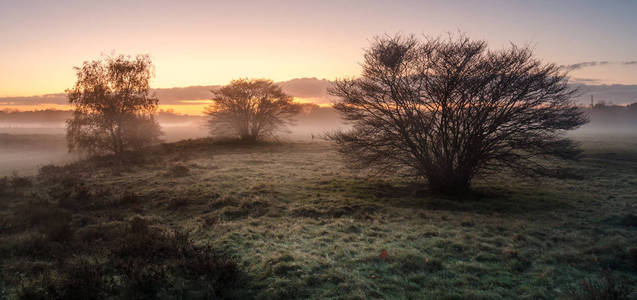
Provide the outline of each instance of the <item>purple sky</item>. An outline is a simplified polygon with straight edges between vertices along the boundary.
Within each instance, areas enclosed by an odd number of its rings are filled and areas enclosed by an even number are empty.
[[[397,32],[436,35],[462,31],[474,38],[486,39],[494,49],[505,46],[510,42],[531,45],[542,59],[562,65],[573,65],[590,62],[573,67],[572,78],[581,82],[637,84],[637,64],[632,62],[637,60],[637,1],[303,1],[0,1],[0,35],[2,39],[0,50],[0,97],[33,95],[62,92],[74,83],[73,66],[111,52],[128,54],[149,53],[157,66],[154,87],[224,84],[237,77],[266,77],[278,81],[301,77],[335,78],[357,76],[363,50],[374,35]]]

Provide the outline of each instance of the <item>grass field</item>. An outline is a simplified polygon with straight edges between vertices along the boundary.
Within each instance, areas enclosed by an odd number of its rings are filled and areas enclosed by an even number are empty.
[[[581,161],[568,164],[570,176],[560,179],[531,180],[503,174],[475,180],[471,195],[448,197],[431,194],[406,178],[396,176],[374,177],[348,169],[332,145],[326,142],[268,143],[257,145],[216,143],[203,139],[163,145],[142,159],[119,165],[105,158],[79,162],[68,166],[43,168],[38,177],[6,179],[4,195],[0,196],[0,297],[32,299],[62,297],[67,288],[100,298],[204,298],[213,295],[220,298],[305,299],[590,299],[594,293],[614,292],[629,299],[637,296],[637,136],[598,138],[579,135],[587,152]],[[231,272],[234,276],[209,278],[188,259],[201,256],[204,246],[212,247],[216,253],[208,271]],[[137,234],[153,236],[157,238],[132,250],[120,245]],[[161,253],[132,264],[129,258],[145,256],[134,251]],[[160,272],[147,266],[165,266]],[[126,269],[116,262],[128,262]],[[178,233],[190,236],[180,240]],[[205,281],[216,285],[204,287]]]

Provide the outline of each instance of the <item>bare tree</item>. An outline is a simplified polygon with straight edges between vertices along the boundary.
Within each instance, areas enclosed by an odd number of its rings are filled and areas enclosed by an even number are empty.
[[[149,82],[153,75],[153,65],[148,55],[139,55],[135,57],[120,55],[83,63],[82,67],[76,67],[77,80],[74,87],[67,91],[69,103],[74,106],[73,118],[67,121],[67,140],[70,151],[83,150],[92,154],[109,152],[119,154],[125,151],[137,149],[159,141],[158,137],[162,134],[160,128],[154,117],[159,100],[151,94]]]
[[[271,80],[259,79],[254,80],[241,79],[233,81],[228,85],[214,91],[213,104],[207,107],[205,112],[208,116],[208,125],[213,136],[235,136],[244,141],[254,141],[273,134],[277,130],[281,129],[293,122],[293,116],[299,113],[301,108],[298,104],[294,103],[292,97],[284,93],[279,86],[275,85]]]
[[[529,48],[512,45],[508,49],[497,51],[488,50],[486,41],[473,41],[464,36],[442,39],[396,36],[377,38],[365,54],[361,78],[337,81],[330,93],[341,98],[334,106],[353,126],[351,130],[337,132],[329,135],[340,147],[341,152],[348,155],[354,166],[377,169],[381,171],[400,170],[427,180],[431,188],[443,192],[449,192],[468,189],[475,175],[510,168],[527,175],[544,174],[550,170],[550,158],[574,158],[579,152],[577,145],[561,135],[564,131],[576,128],[587,121],[571,99],[575,92],[567,87],[567,76],[561,68],[553,64],[545,64],[535,58]]]

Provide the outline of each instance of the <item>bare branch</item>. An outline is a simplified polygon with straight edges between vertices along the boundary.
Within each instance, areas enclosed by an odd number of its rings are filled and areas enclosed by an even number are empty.
[[[571,99],[575,92],[567,87],[567,77],[560,67],[537,60],[530,49],[513,45],[508,49],[497,51],[488,50],[486,42],[472,40],[462,35],[444,40],[429,38],[421,39],[399,36],[377,38],[364,55],[362,77],[355,79],[338,80],[330,94],[341,98],[334,106],[354,127],[350,131],[333,133],[329,135],[351,159],[353,165],[366,168],[404,170],[426,179],[433,188],[441,190],[466,189],[475,175],[510,168],[522,170],[524,174],[546,172],[545,167],[539,167],[535,159],[544,157],[573,158],[579,153],[577,146],[561,135],[564,131],[576,128],[587,121]]]
[[[282,92],[281,88],[269,80],[258,79],[256,80],[241,79],[233,81],[228,85],[214,91],[213,104],[207,107],[205,112],[208,116],[208,125],[213,136],[233,136],[245,140],[254,141],[274,134],[274,132],[294,123],[293,117],[300,112],[301,108],[298,104],[294,103],[292,97]]]

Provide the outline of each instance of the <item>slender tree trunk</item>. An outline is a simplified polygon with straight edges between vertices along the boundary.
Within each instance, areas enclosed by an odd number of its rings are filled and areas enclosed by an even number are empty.
[[[121,155],[124,151],[122,127],[122,123],[123,123],[121,116],[119,116],[117,122],[117,128],[115,133],[116,139],[116,155]]]
[[[425,177],[428,179],[430,188],[434,191],[446,194],[459,194],[467,192],[470,188],[471,179],[467,176],[459,175],[430,175]]]
[[[110,132],[112,145],[112,149],[115,154],[118,154],[118,144],[116,135],[112,122],[109,129]]]

